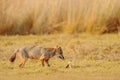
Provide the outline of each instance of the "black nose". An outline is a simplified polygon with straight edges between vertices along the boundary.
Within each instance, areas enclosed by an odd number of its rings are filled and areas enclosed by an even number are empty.
[[[63,58],[64,60],[64,57]]]

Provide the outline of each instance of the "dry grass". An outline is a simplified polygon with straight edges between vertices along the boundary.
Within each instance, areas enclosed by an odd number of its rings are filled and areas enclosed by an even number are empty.
[[[79,79],[84,80],[118,80],[120,75],[120,37],[119,39],[120,36],[115,34],[97,35],[90,35],[86,34],[64,35],[60,34],[58,35],[41,35],[43,36],[36,35],[18,36],[20,35],[12,36],[0,36],[0,80],[23,80],[21,79],[28,80],[34,80],[32,79],[39,80],[57,80],[55,79],[62,80],[68,80],[72,79],[77,80]],[[23,46],[27,46],[28,45],[40,45],[46,47],[53,47],[56,45],[61,45],[63,49],[66,60],[64,61],[57,59],[59,58],[53,57],[50,61],[51,66],[50,68],[44,67],[46,68],[41,68],[39,60],[28,60],[25,66],[25,68],[21,69],[18,67],[19,61],[18,57],[13,65],[8,60],[8,59],[14,50],[15,49]],[[66,66],[68,61],[72,61],[72,68],[70,68],[66,69],[65,66]]]
[[[45,33],[48,34],[62,32],[69,33],[88,32],[97,33],[116,32],[118,31],[118,27],[120,26],[120,1],[118,0],[92,0],[94,1],[86,0],[42,0],[9,0],[0,0],[0,34],[27,34],[31,33],[36,34],[41,34]]]

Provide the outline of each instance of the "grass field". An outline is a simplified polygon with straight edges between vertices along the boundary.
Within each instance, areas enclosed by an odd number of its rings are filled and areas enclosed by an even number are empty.
[[[83,34],[66,35],[60,34],[61,35],[56,34],[57,35],[40,35],[42,36],[36,35],[29,35],[21,36],[17,35],[11,36],[0,36],[0,80],[119,80],[120,76],[120,36],[116,34],[95,35]],[[42,68],[39,60],[28,60],[24,68],[20,68],[18,67],[19,63],[19,61],[18,57],[14,63],[10,63],[8,60],[10,56],[13,53],[14,49],[19,48],[23,46],[28,46],[31,45],[40,45],[44,47],[55,47],[56,45],[60,45],[63,49],[65,58],[66,58],[64,62],[56,57],[53,57],[50,61],[51,66],[50,68],[46,67]],[[73,68],[67,68],[66,70],[65,66],[67,65],[68,61],[71,61],[72,67]]]

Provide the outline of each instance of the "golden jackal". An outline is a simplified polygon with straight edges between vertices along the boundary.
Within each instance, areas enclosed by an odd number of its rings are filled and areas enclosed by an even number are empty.
[[[18,66],[20,67],[24,67],[25,64],[28,58],[33,59],[39,59],[41,62],[42,66],[44,66],[44,61],[46,63],[48,67],[50,66],[49,62],[48,62],[50,58],[51,58],[56,55],[61,59],[64,60],[63,52],[61,47],[57,46],[54,48],[45,48],[38,46],[28,46],[30,47],[26,47],[20,48],[14,51],[13,55],[11,56],[9,60],[11,61],[9,62],[14,62],[14,61],[16,58],[16,53],[18,55],[21,61],[20,65]]]

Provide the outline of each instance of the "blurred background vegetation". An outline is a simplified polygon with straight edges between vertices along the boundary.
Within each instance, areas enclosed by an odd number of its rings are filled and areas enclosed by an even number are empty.
[[[66,33],[71,33],[69,34],[85,32],[90,33],[101,34],[114,32],[116,33],[120,31],[120,0],[76,0],[0,0],[0,33],[1,35],[8,34],[8,35],[15,34],[47,34]]]

